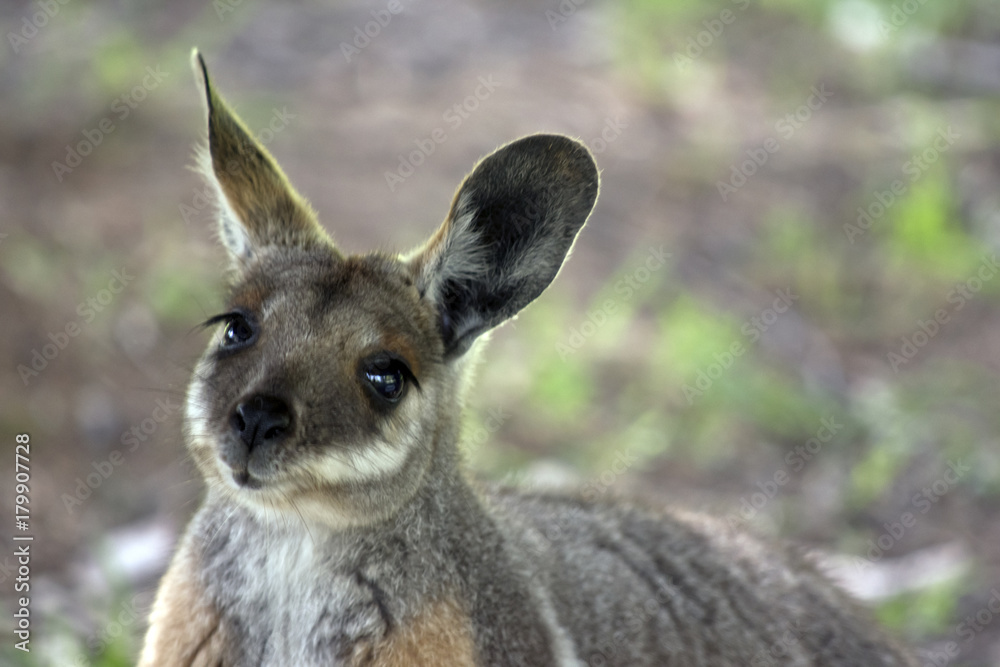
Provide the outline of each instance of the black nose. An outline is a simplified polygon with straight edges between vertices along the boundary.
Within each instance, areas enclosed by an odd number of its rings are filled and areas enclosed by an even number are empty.
[[[289,407],[282,399],[264,395],[255,395],[239,404],[231,417],[231,425],[250,451],[262,444],[278,442],[286,433],[291,425],[292,417]]]

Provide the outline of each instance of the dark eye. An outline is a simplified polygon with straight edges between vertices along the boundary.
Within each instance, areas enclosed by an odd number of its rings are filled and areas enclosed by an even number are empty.
[[[229,320],[223,335],[222,347],[229,347],[245,344],[253,338],[254,334],[254,330],[244,317],[238,314],[234,314]]]
[[[403,362],[387,356],[380,356],[368,361],[363,372],[364,377],[371,387],[379,396],[387,401],[395,403],[402,397],[405,389],[406,379],[409,374],[409,370]]]

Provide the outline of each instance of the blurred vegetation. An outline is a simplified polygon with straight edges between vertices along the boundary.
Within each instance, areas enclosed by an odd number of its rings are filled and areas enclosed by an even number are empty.
[[[841,354],[888,357],[943,308],[959,327],[976,327],[976,314],[996,308],[999,285],[989,261],[996,249],[996,210],[990,228],[976,227],[957,179],[972,139],[995,153],[1000,139],[997,97],[942,91],[947,81],[917,82],[905,71],[908,52],[935,43],[983,39],[998,47],[1000,11],[990,2],[928,3],[859,0],[731,2],[628,0],[612,6],[619,68],[651,98],[667,108],[695,107],[706,88],[734,86],[745,75],[777,118],[806,101],[802,92],[825,80],[836,92],[829,106],[841,110],[871,106],[897,120],[889,129],[894,150],[849,158],[853,188],[840,194],[840,208],[799,208],[791,201],[753,202],[758,228],[739,268],[742,279],[765,288],[792,285],[797,316],[825,331]],[[669,457],[672,467],[722,468],[754,441],[771,444],[778,464],[790,444],[810,440],[824,416],[843,425],[824,451],[823,466],[848,470],[839,522],[849,527],[836,539],[846,552],[863,553],[865,541],[880,534],[876,517],[943,473],[945,460],[969,461],[973,470],[958,482],[964,491],[995,507],[998,499],[1000,414],[995,406],[996,359],[985,366],[961,355],[927,353],[946,344],[934,337],[912,362],[904,357],[898,373],[881,369],[855,388],[839,382],[809,382],[794,365],[754,346],[741,328],[747,321],[691,288],[672,266],[648,289],[609,319],[579,352],[562,361],[543,347],[533,352],[517,347],[511,356],[527,353],[535,373],[526,381],[519,416],[529,412],[541,434],[564,433],[556,457],[570,459],[594,476],[607,469],[609,449],[643,451],[644,460]],[[914,641],[953,638],[959,599],[985,584],[964,574],[883,600],[879,618]],[[550,297],[521,317],[518,325],[528,340],[557,340],[586,321],[579,311]],[[898,179],[907,190],[854,243],[843,227]],[[698,142],[702,160],[717,164],[706,173],[725,174],[734,157],[728,144],[707,139],[725,114],[714,109]],[[734,342],[748,349],[705,392],[689,402],[678,391],[723,359]],[[953,124],[966,148],[948,147],[908,175],[901,167],[932,145],[939,130]],[[796,512],[802,501],[790,494],[781,513],[786,532],[808,533],[808,514]],[[600,386],[611,375],[600,364],[619,364],[630,363],[612,387]],[[497,469],[526,463],[522,458],[500,462],[492,451],[478,458]],[[955,297],[955,287],[973,279],[969,298]],[[979,287],[974,278],[982,267],[988,276]],[[590,308],[598,308],[607,295],[597,294]],[[641,262],[625,261],[626,273]]]
[[[949,460],[967,461],[972,468],[892,554],[895,558],[941,542],[966,539],[975,554],[947,577],[881,597],[877,615],[908,640],[927,648],[956,638],[955,627],[970,609],[978,609],[1000,566],[975,539],[975,521],[991,521],[982,535],[1000,535],[1000,412],[996,407],[998,334],[986,328],[997,323],[1000,281],[970,282],[989,267],[1000,238],[1000,205],[969,184],[981,172],[995,179],[1000,171],[1000,90],[977,90],[973,71],[942,79],[913,68],[931,53],[954,55],[964,42],[1000,47],[1000,9],[993,0],[949,3],[885,0],[625,0],[585,5],[610,37],[610,67],[648,109],[685,129],[671,148],[684,159],[656,154],[649,160],[671,195],[702,201],[695,219],[670,239],[671,259],[626,294],[621,281],[637,277],[658,237],[641,238],[603,285],[583,296],[564,279],[497,336],[481,369],[467,424],[469,458],[486,476],[501,478],[557,460],[568,464],[560,473],[578,480],[600,480],[624,452],[635,459],[629,473],[636,490],[676,499],[710,479],[723,499],[692,503],[729,515],[776,470],[788,469],[790,452],[820,435],[824,423],[838,426],[803,465],[751,526],[859,556],[912,504],[913,496],[943,476]],[[83,77],[51,67],[22,90],[25,110],[63,104],[96,110],[134,82],[136,63],[182,59],[194,42],[207,50],[234,38],[259,6],[245,1],[244,9],[220,27],[210,6],[193,14],[164,39],[135,28],[152,5],[121,6],[120,26],[105,26]],[[146,241],[134,255],[144,263],[132,289],[166,331],[181,336],[210,309],[219,281],[212,261],[192,261],[189,231],[172,224],[177,210],[149,210],[137,222]],[[65,234],[20,234],[3,240],[2,279],[23,302],[47,305],[72,294],[93,294],[119,264],[93,230],[68,228]],[[99,621],[50,623],[45,632],[60,639],[29,657],[4,645],[0,658],[5,664],[130,665],[138,645],[139,622],[118,629]],[[774,121],[805,104],[811,88],[825,82],[834,95],[728,202],[720,202],[717,183],[776,131]],[[960,136],[912,179],[903,168],[953,125]],[[846,229],[899,179],[906,187],[866,230]],[[105,605],[94,603],[91,619],[113,618],[137,592],[117,584]],[[274,102],[263,89],[239,106],[251,121],[264,118]],[[97,6],[79,2],[61,8],[73,23],[101,20]],[[3,413],[0,423],[12,430],[34,413],[26,404]],[[113,340],[114,319],[96,320],[89,340]],[[766,312],[787,289],[796,299],[768,323]],[[105,345],[87,343],[97,365],[112,355]],[[692,260],[707,254],[718,276],[707,276]],[[928,335],[928,324],[942,308],[950,318]],[[517,417],[490,427],[491,408]],[[909,341],[917,354],[891,363]],[[124,134],[151,131],[142,124],[119,128]],[[613,167],[604,176],[606,189],[615,188]]]

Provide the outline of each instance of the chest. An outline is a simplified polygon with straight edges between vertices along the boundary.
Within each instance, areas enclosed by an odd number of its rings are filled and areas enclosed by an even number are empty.
[[[254,524],[230,528],[227,536],[204,551],[202,576],[208,594],[220,610],[226,635],[238,664],[323,666],[351,664],[365,647],[382,639],[388,632],[385,592],[366,573],[366,567],[357,554],[329,541],[317,541],[305,531],[260,532]]]

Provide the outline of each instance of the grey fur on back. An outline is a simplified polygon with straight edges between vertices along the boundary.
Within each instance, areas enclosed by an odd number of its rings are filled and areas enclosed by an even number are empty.
[[[185,434],[192,457],[206,481],[206,499],[189,526],[159,590],[140,665],[315,665],[769,665],[886,666],[915,664],[796,549],[764,542],[705,517],[552,493],[528,493],[470,480],[459,457],[460,407],[472,350],[481,335],[522,310],[552,282],[597,199],[599,175],[592,157],[580,143],[559,135],[535,135],[512,142],[483,159],[458,189],[444,223],[425,245],[408,254],[346,255],[339,251],[267,151],[255,141],[210,85],[205,65],[197,54],[194,62],[208,110],[208,149],[202,154],[206,177],[219,195],[219,236],[230,255],[232,273],[225,311],[205,322],[215,335],[194,373],[185,409]]]

